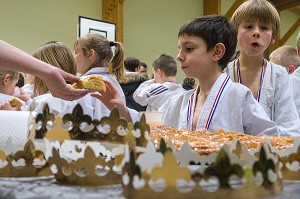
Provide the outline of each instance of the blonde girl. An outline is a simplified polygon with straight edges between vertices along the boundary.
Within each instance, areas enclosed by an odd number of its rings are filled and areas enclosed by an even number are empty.
[[[56,41],[52,41],[43,45],[37,49],[32,54],[35,58],[61,69],[66,72],[70,74],[75,75],[77,70],[76,62],[74,56],[72,52],[64,43]],[[42,112],[45,105],[47,103],[52,113],[57,116],[57,115],[62,116],[67,113],[71,113],[74,107],[77,103],[77,101],[66,101],[52,96],[47,86],[43,80],[38,77],[35,77],[34,88],[34,98],[30,105],[29,110],[37,113]]]
[[[106,80],[112,83],[116,87],[117,91],[121,97],[121,98],[125,103],[125,97],[121,87],[120,88],[119,82],[127,81],[124,76],[125,71],[124,64],[124,54],[122,45],[118,42],[109,41],[103,36],[99,34],[95,33],[90,33],[83,36],[76,41],[74,45],[75,54],[75,58],[77,62],[78,69],[77,72],[81,74],[83,79],[90,76],[102,76]],[[78,101],[90,108],[94,108],[94,112],[92,116],[93,119],[99,119],[110,114],[110,110],[100,101],[88,95]],[[116,51],[114,53],[112,48]]]

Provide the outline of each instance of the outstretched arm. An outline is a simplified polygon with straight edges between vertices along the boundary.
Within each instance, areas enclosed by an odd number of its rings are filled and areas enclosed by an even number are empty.
[[[124,117],[128,122],[132,122],[132,120],[128,109],[126,106],[126,105],[119,94],[117,90],[112,83],[106,80],[103,80],[106,85],[106,90],[101,92],[93,93],[91,93],[91,96],[96,98],[100,100],[109,110],[111,110],[115,107],[117,107],[118,110],[121,117]]]
[[[43,79],[50,91],[54,97],[58,97],[67,100],[72,100],[80,98],[89,92],[85,89],[74,89],[69,85],[67,85],[66,81],[71,83],[79,81],[79,77],[77,77],[67,73],[60,69],[50,65],[33,57],[25,52],[5,42],[0,40],[0,68],[5,68],[5,69],[18,71],[31,74],[39,77]]]

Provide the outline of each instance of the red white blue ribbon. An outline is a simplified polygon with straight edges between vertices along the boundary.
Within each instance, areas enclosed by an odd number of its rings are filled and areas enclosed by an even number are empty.
[[[222,84],[220,88],[219,89],[219,90],[215,99],[209,115],[207,120],[205,129],[208,130],[209,128],[213,117],[216,109],[218,105],[220,99],[224,90],[224,89],[226,86],[230,78],[230,77],[231,76],[227,75]]]
[[[266,69],[266,65],[264,61],[264,64],[263,64],[260,76],[260,83],[257,93],[257,97],[256,99],[259,103],[260,98],[262,85],[264,78]],[[241,83],[242,84],[240,69],[239,64],[237,64],[237,75],[238,83]]]
[[[197,96],[197,90],[199,89],[194,89],[193,93],[192,94],[189,99],[188,104],[188,109],[186,117],[187,121],[187,125],[188,129],[192,129],[190,127],[192,123],[191,121],[192,121],[194,109],[194,99],[195,93]]]
[[[216,109],[218,105],[219,101],[226,86],[231,76],[227,75],[222,84],[220,87],[215,99],[212,107],[210,111],[210,113],[207,120],[205,129],[209,130],[210,125]],[[194,111],[194,101],[195,97],[194,97],[197,92],[197,89],[195,89],[195,90],[191,96],[190,97],[188,102],[188,106],[187,117],[186,116],[187,121],[187,125],[188,129],[191,129],[192,122]]]

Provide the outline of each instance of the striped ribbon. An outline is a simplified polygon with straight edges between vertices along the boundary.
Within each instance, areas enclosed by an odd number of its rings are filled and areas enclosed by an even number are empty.
[[[266,69],[266,65],[264,61],[262,68],[260,76],[260,83],[257,93],[257,97],[256,99],[259,103],[260,98],[262,85],[264,78]],[[238,83],[241,83],[242,85],[241,74],[239,64],[237,64],[237,73]]]
[[[187,125],[188,129],[192,129],[190,127],[192,123],[191,120],[192,122],[193,110],[194,108],[193,103],[195,94],[195,92],[196,94],[198,89],[194,89],[194,91],[190,97],[188,103],[188,109],[186,118],[187,120]]]
[[[213,117],[216,109],[218,105],[219,101],[226,86],[231,76],[227,75],[220,87],[216,97],[215,99],[206,123],[206,127],[204,127],[208,130],[209,128]],[[196,88],[195,90],[191,96],[190,97],[188,102],[188,106],[187,117],[186,116],[187,122],[187,126],[190,130],[191,129],[193,114],[194,108],[193,104],[194,100],[194,96],[197,92]]]
[[[154,89],[150,91],[150,96],[157,95],[168,90],[168,88],[163,85],[162,85],[160,86],[159,86]]]
[[[222,84],[215,99],[209,115],[206,123],[206,130],[210,129],[209,128],[213,117],[216,109],[218,105],[218,103],[227,84],[230,78],[230,77],[231,76],[227,75]]]

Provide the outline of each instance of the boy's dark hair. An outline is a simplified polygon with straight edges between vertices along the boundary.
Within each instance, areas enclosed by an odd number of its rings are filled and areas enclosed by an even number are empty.
[[[124,62],[125,68],[127,70],[131,72],[136,72],[136,69],[139,67],[140,61],[138,58],[132,57],[127,57]]]
[[[162,70],[167,77],[174,76],[176,76],[177,72],[177,64],[175,58],[173,56],[166,54],[161,54],[155,59],[152,65],[155,71],[158,69]]]
[[[215,15],[209,15],[195,18],[185,23],[180,29],[178,33],[178,37],[185,35],[191,36],[198,37],[202,38],[207,45],[207,51],[211,50],[218,43],[224,43],[226,50],[224,56],[220,59],[218,63],[222,70],[226,67],[230,59],[233,55],[236,49],[237,41],[237,34],[235,28],[232,23],[229,22],[225,16]]]
[[[147,68],[147,64],[144,62],[140,62],[139,66],[144,66],[142,67]]]

